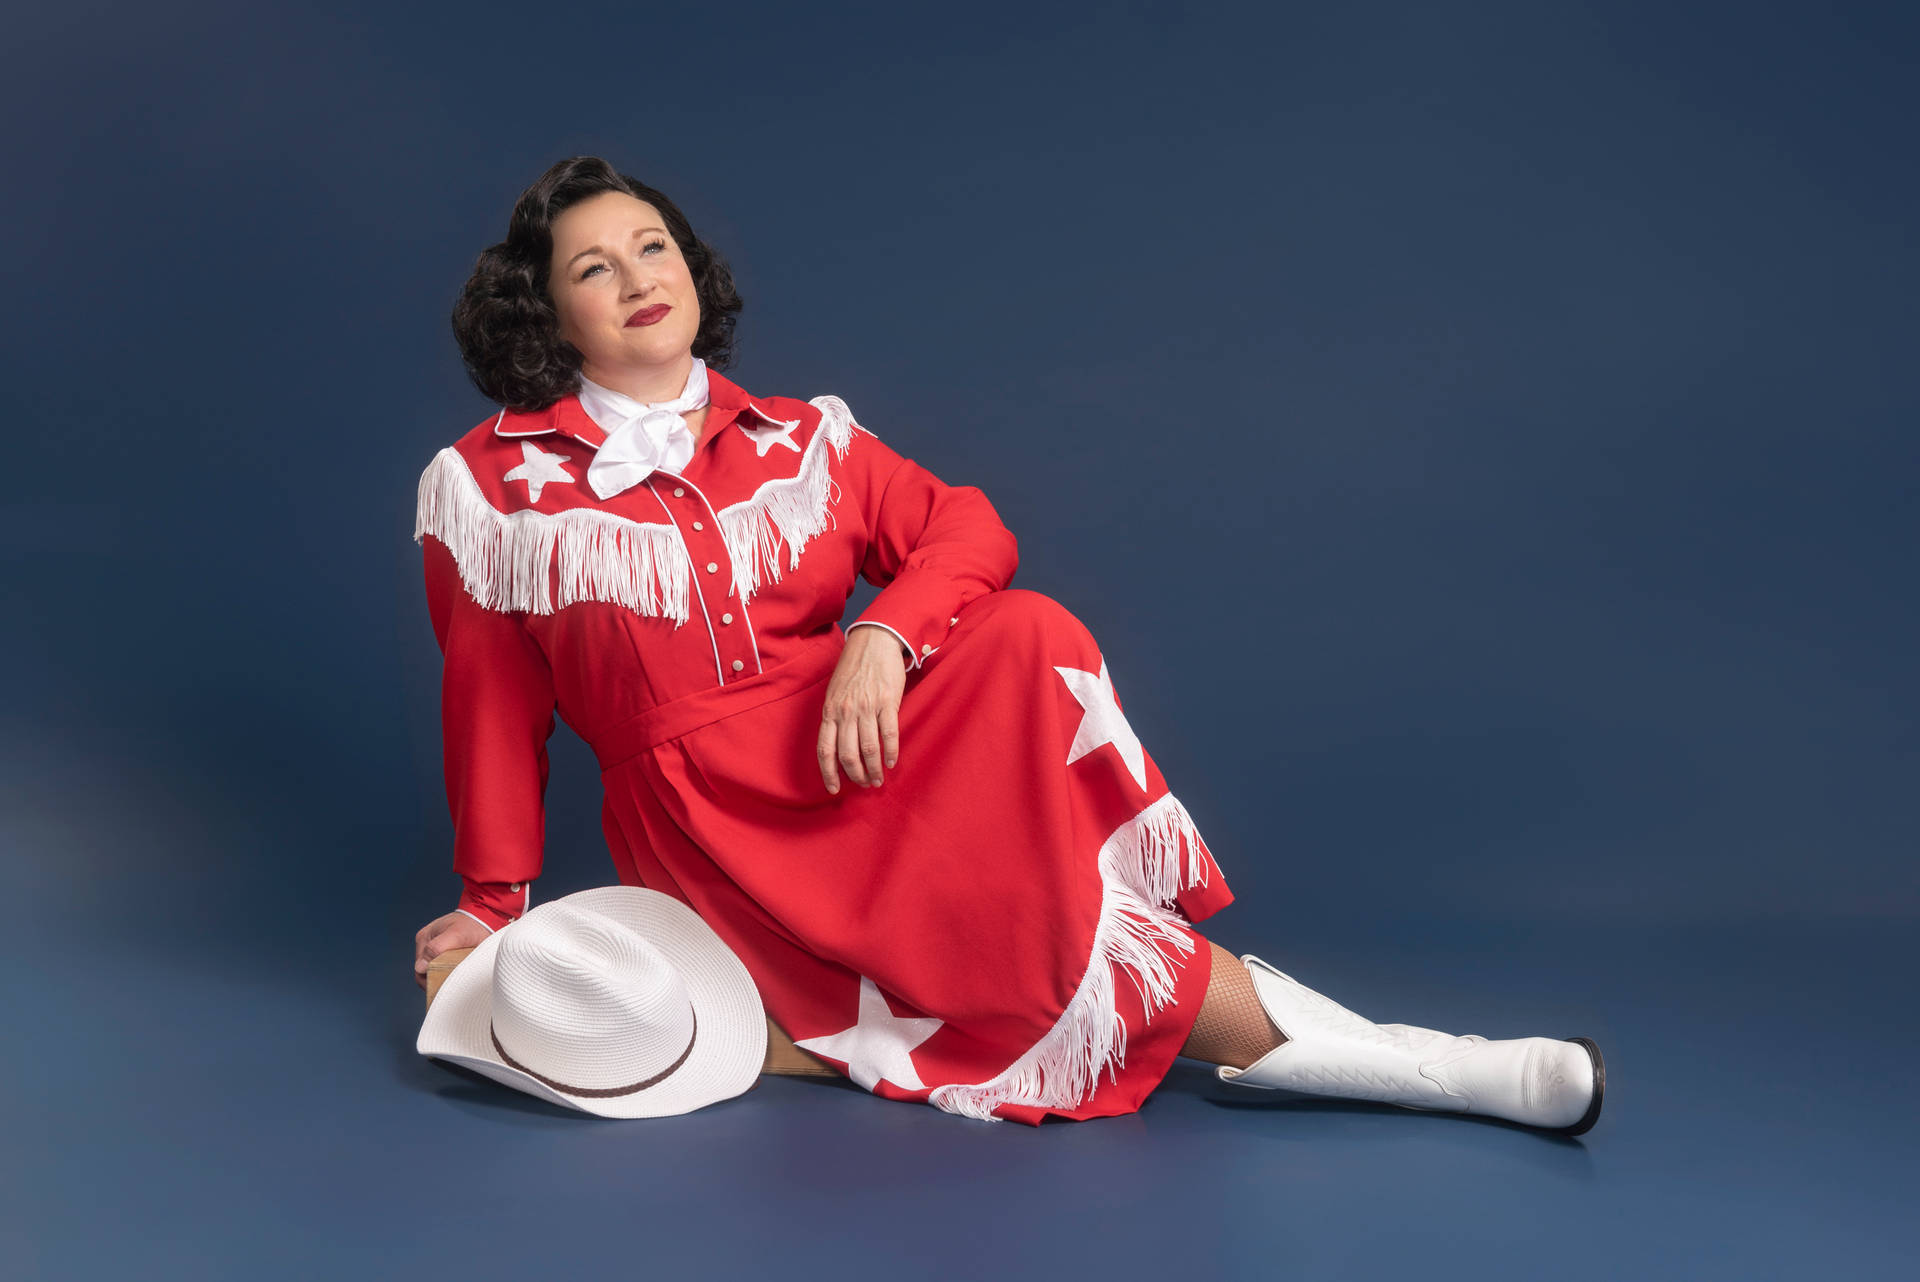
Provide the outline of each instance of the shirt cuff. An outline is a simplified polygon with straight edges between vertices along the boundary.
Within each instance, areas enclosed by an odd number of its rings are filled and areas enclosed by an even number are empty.
[[[494,932],[523,915],[530,905],[531,882],[495,883],[468,880],[455,910],[472,917]]]
[[[900,575],[880,591],[853,626],[868,623],[886,627],[905,643],[910,653],[909,668],[917,668],[941,644],[956,622],[963,595],[959,584],[934,571],[923,570]]]

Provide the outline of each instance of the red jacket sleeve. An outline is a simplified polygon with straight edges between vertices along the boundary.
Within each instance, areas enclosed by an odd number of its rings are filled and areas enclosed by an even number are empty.
[[[1009,585],[1018,565],[1017,541],[981,489],[947,485],[926,468],[894,451],[876,437],[862,433],[849,454],[860,459],[853,472],[860,505],[870,538],[860,573],[882,590],[848,630],[866,623],[887,628],[906,646],[912,669],[943,642],[963,604]]]
[[[518,614],[484,609],[466,590],[450,550],[431,535],[423,537],[427,597],[434,633],[443,655],[442,720],[445,783],[454,832],[453,867],[464,883],[457,908],[495,930],[522,915],[530,904],[531,882],[541,873],[544,841],[544,800],[549,771],[547,743],[555,728],[555,694],[548,662]]]

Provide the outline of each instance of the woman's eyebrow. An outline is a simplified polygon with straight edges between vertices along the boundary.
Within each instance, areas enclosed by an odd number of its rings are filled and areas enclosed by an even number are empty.
[[[608,252],[597,245],[584,249],[569,259],[566,265],[569,267],[580,258],[590,254]],[[665,228],[655,227],[635,229],[633,233],[636,237],[651,232],[664,232]]]

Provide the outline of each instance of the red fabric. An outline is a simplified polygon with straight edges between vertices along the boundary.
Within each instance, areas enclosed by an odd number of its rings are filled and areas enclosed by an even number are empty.
[[[604,771],[603,828],[619,880],[669,894],[690,905],[747,965],[770,1016],[800,1044],[853,1029],[869,984],[893,1020],[917,1020],[894,1069],[866,1084],[876,1095],[927,1102],[937,1086],[991,1082],[1047,1036],[1087,977],[1103,902],[1102,845],[1170,795],[1150,755],[1139,754],[1144,784],[1114,741],[1072,755],[1088,718],[1086,688],[1105,667],[1096,639],[1053,598],[1008,586],[1018,562],[1016,543],[981,490],[946,484],[860,426],[831,464],[830,524],[800,549],[778,546],[780,573],[742,600],[718,513],[799,472],[803,453],[754,439],[768,420],[800,420],[790,439],[804,452],[821,426],[821,409],[803,400],[750,395],[710,369],[711,405],[692,462],[601,502],[584,481],[600,432],[571,395],[544,411],[489,418],[453,446],[494,511],[556,514],[584,508],[681,531],[697,589],[687,623],[592,599],[544,612],[483,609],[470,589],[498,567],[459,565],[439,538],[422,536],[430,613],[442,652],[445,770],[463,908],[497,927],[520,915],[541,868],[546,749],[556,712],[593,747]],[[1161,947],[1175,977],[1171,1001],[1148,1017],[1136,973],[1115,965],[1114,1006],[1124,1024],[1124,1051],[1083,1100],[1048,1104],[1000,1103],[992,1115],[1037,1125],[1046,1114],[1077,1119],[1132,1112],[1163,1078],[1191,1029],[1207,988],[1210,950],[1184,923],[1205,919],[1234,899],[1203,841],[1182,842],[1180,891],[1168,907],[1186,947]],[[843,779],[838,795],[827,792],[814,754],[826,685],[846,639],[837,621],[858,573],[883,589],[860,619],[889,627],[915,651],[900,709],[900,758],[876,790]],[[564,458],[535,501],[526,480],[507,480],[532,447]],[[812,1046],[813,1052],[860,1080],[850,1063]],[[552,566],[548,601],[559,601],[560,568]]]

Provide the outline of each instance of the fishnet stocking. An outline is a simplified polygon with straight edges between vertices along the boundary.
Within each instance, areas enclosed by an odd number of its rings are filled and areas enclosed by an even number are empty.
[[[1179,1055],[1212,1063],[1244,1068],[1288,1040],[1271,1022],[1259,1000],[1250,974],[1239,958],[1208,939],[1212,961],[1209,986],[1194,1027]]]

